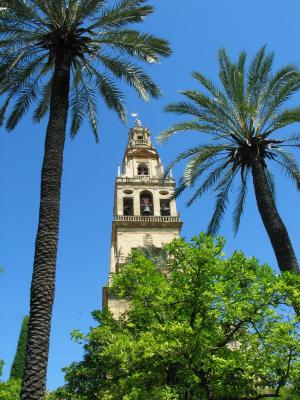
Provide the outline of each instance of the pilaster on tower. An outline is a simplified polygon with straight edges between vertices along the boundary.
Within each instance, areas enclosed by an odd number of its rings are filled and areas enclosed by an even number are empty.
[[[103,305],[108,307],[116,319],[129,307],[126,301],[114,298],[110,293],[109,288],[112,283],[113,275],[118,272],[125,263],[133,249],[152,245],[159,247],[179,236],[182,224],[176,208],[176,200],[172,198],[175,188],[175,180],[171,177],[163,178],[163,166],[156,150],[151,141],[150,131],[139,123],[129,130],[128,143],[125,150],[122,167],[116,178],[114,202],[114,216],[112,226],[112,231],[109,278],[108,287],[103,289]]]

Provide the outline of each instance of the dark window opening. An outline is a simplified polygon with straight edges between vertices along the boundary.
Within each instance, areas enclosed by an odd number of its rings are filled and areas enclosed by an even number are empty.
[[[162,200],[160,200],[160,210],[161,216],[170,216],[170,200],[164,199]]]
[[[143,175],[149,175],[149,173],[148,166],[145,164],[139,164],[138,167],[138,175],[142,176]]]
[[[139,140],[142,140],[143,138],[143,136],[137,136],[138,141]]]
[[[140,193],[140,211],[141,215],[149,216],[153,215],[153,198],[151,192],[145,191]]]
[[[133,198],[129,198],[125,197],[127,198],[123,198],[123,210],[124,216],[132,216],[134,215],[133,202]]]

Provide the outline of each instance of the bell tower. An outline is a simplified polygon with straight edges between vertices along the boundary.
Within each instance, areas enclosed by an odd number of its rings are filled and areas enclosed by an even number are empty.
[[[128,307],[127,302],[113,297],[109,290],[112,280],[113,274],[117,273],[125,263],[132,249],[149,245],[159,247],[179,236],[182,224],[176,209],[176,200],[171,198],[175,188],[175,181],[171,175],[163,179],[164,172],[162,163],[156,150],[151,142],[150,132],[148,128],[142,127],[141,122],[137,119],[134,127],[130,129],[122,167],[119,164],[115,185],[114,207],[113,211],[114,215],[112,226],[109,279],[107,287],[103,287],[103,305],[107,306],[117,319]]]

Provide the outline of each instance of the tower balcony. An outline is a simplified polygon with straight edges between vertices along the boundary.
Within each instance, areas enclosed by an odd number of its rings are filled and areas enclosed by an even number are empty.
[[[151,145],[149,141],[150,140],[140,139],[136,139],[138,140],[133,141],[133,146],[137,146],[142,145],[150,146]]]
[[[121,215],[123,216],[115,216],[115,221],[126,222],[180,222],[180,219],[179,215],[175,216],[125,216]]]

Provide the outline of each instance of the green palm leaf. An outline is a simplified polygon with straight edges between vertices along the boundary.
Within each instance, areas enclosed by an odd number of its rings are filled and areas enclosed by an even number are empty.
[[[45,85],[42,90],[42,93],[40,101],[33,115],[33,120],[38,123],[47,113],[49,109],[51,96],[52,90],[52,77]]]
[[[300,170],[297,163],[295,159],[291,154],[280,149],[275,149],[274,152],[278,157],[279,158],[274,161],[277,163],[281,166],[283,170],[287,175],[290,178],[294,181],[298,189],[300,190]]]
[[[198,189],[197,189],[195,193],[187,202],[187,206],[189,206],[193,204],[195,200],[199,198],[213,186],[222,175],[228,173],[228,170],[225,168],[228,166],[228,162],[224,162],[224,163],[216,168],[211,172],[208,175],[208,176]],[[188,187],[188,185],[185,186]]]
[[[275,184],[275,180],[274,176],[270,170],[266,167],[265,170],[266,178],[268,186],[269,189],[274,202],[275,204],[276,202],[276,195]]]
[[[109,9],[104,9],[101,17],[94,24],[89,27],[90,29],[94,29],[100,26],[106,27],[110,27],[119,28],[129,23],[138,23],[142,22],[145,17],[153,12],[153,7],[145,5],[145,0],[121,0],[117,5]]]
[[[220,224],[227,207],[229,192],[235,176],[236,172],[233,173],[230,169],[221,181],[217,188],[218,192],[216,199],[216,204],[214,212],[207,229],[207,232],[212,235],[216,234],[220,227]]]
[[[107,56],[102,53],[99,57],[99,59],[103,64],[115,77],[123,79],[132,87],[134,88],[139,95],[143,100],[149,100],[149,93],[153,98],[157,97],[161,95],[160,89],[154,84],[149,76],[143,72],[143,70],[127,60],[116,57],[112,58]]]
[[[33,101],[37,97],[39,76],[37,78],[30,82],[25,85],[17,99],[14,107],[8,119],[6,124],[6,128],[10,131],[14,129]]]
[[[233,213],[233,225],[234,235],[236,235],[238,231],[240,224],[241,217],[243,213],[248,189],[247,186],[247,176],[249,172],[249,169],[245,169],[245,173],[242,179],[241,178],[241,182],[240,186],[238,190],[238,194],[235,206]]]

